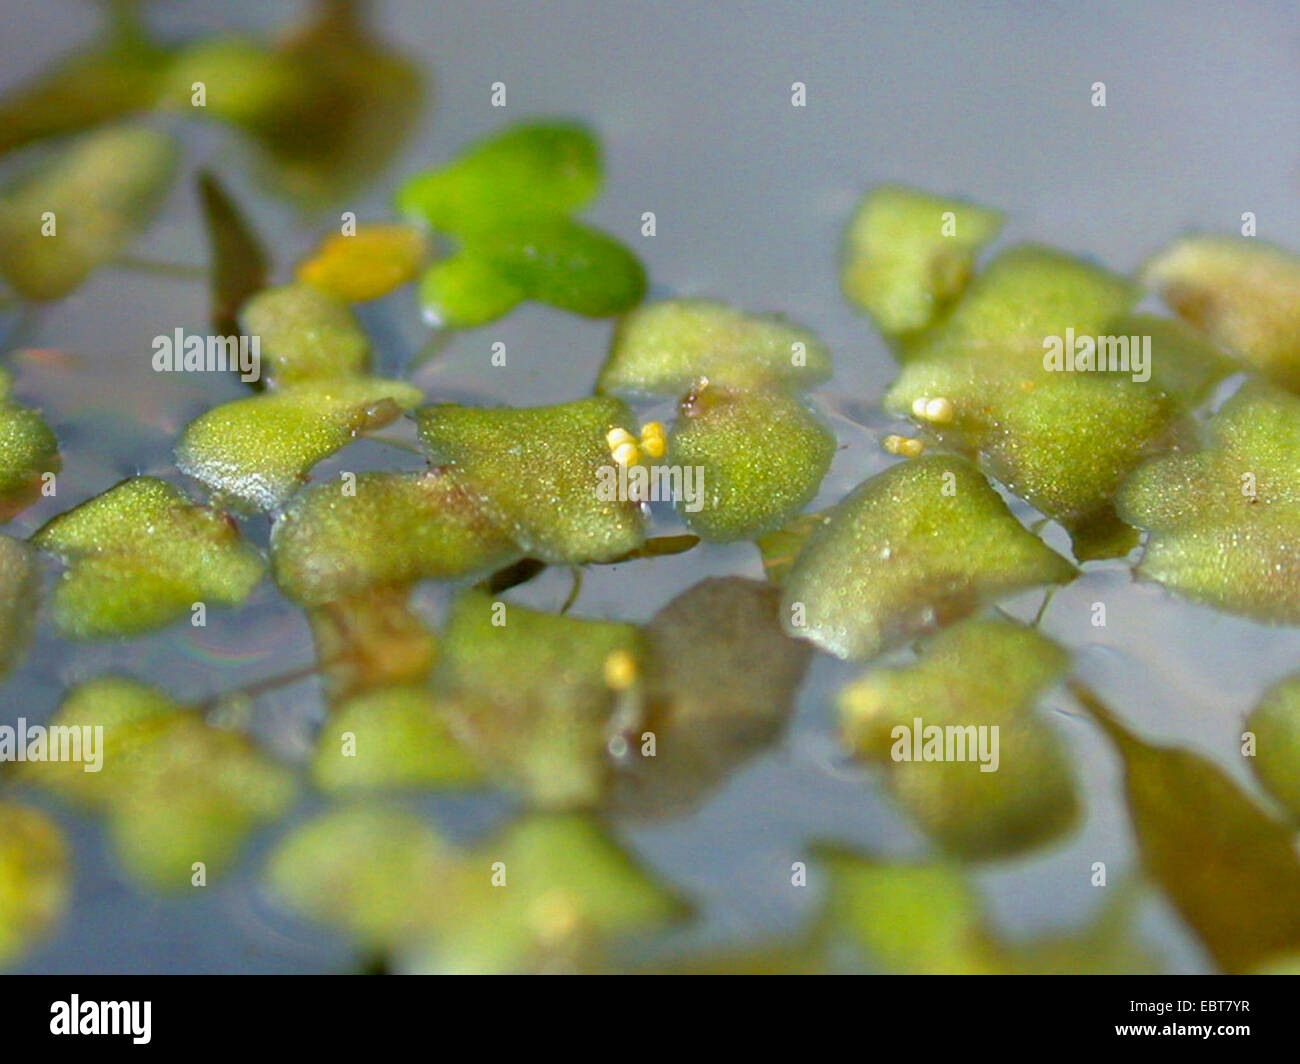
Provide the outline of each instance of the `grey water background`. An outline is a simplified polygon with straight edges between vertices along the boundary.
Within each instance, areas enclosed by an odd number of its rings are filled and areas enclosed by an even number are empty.
[[[605,142],[607,189],[588,217],[631,245],[647,264],[655,296],[712,295],[754,310],[781,310],[817,330],[835,352],[837,376],[820,394],[842,446],[816,506],[830,503],[889,461],[874,442],[889,422],[871,410],[893,375],[885,345],[839,295],[836,257],[842,228],[863,189],[897,179],[1003,208],[1009,215],[1006,239],[1047,241],[1125,271],[1184,229],[1237,230],[1243,210],[1256,212],[1260,236],[1300,248],[1300,18],[1294,4],[1092,3],[431,3],[391,0],[374,5],[382,32],[422,61],[436,92],[399,164],[347,210],[382,219],[397,175],[444,161],[465,142],[529,115],[577,116],[593,124]],[[845,764],[836,746],[833,692],[859,669],[818,658],[785,741],[732,776],[696,813],[670,821],[614,827],[626,846],[699,905],[703,919],[676,944],[732,943],[793,930],[816,909],[823,884],[792,889],[789,870],[812,839],[842,842],[879,855],[919,855],[925,845],[864,771]],[[207,331],[207,293],[201,282],[106,268],[77,293],[20,326],[7,317],[4,362],[17,376],[19,397],[45,409],[64,446],[59,498],[29,510],[6,530],[24,536],[53,514],[137,472],[173,476],[169,448],[189,418],[240,393],[238,382],[153,374],[150,340],[177,327]],[[1265,686],[1300,667],[1300,631],[1262,626],[1181,602],[1112,563],[1095,565],[1051,602],[1042,628],[1077,650],[1078,669],[1147,737],[1200,750],[1256,792],[1237,750],[1242,718]],[[260,860],[287,824],[258,834],[240,871],[191,896],[167,899],[136,891],[116,868],[99,823],[57,810],[73,841],[76,891],[66,920],[18,969],[43,972],[347,970],[353,957],[343,940],[278,913],[259,887]],[[70,645],[44,627],[24,666],[0,688],[0,721],[45,719],[68,686],[111,668],[157,682],[179,698],[201,698],[309,663],[312,653],[304,619],[265,584],[245,607],[132,642]],[[1093,861],[1105,861],[1113,885],[1134,866],[1117,764],[1096,730],[1056,694],[1047,706],[1072,752],[1087,816],[1068,840],[1020,860],[982,866],[975,874],[999,932],[1016,939],[1082,925],[1106,893],[1089,885]],[[529,306],[499,324],[463,335],[414,377],[430,396],[539,405],[585,395],[604,356],[611,326]],[[642,619],[706,574],[762,575],[755,550],[744,544],[589,572],[576,613]],[[0,3],[0,90],[92,34],[89,5],[71,0]],[[234,141],[211,129],[186,131],[187,161],[216,167],[271,243],[280,277],[332,220],[305,229],[243,179],[244,157]],[[284,757],[304,757],[322,713],[314,680],[228,707]],[[270,29],[300,9],[294,3],[180,0],[152,4],[149,21],[165,34]],[[182,184],[136,255],[201,265],[206,254],[192,186]],[[396,371],[425,340],[408,290],[364,309],[386,372]],[[1142,932],[1175,971],[1206,971],[1205,955],[1154,896],[1142,905]],[[507,801],[431,797],[425,807],[452,834],[472,836],[511,814]],[[549,573],[520,592],[518,600],[555,609],[568,591],[568,576]],[[320,472],[388,463],[400,452],[362,442]],[[509,369],[489,367],[490,345],[507,343]],[[488,105],[493,81],[507,83],[508,108]],[[807,108],[790,107],[791,82],[807,84]],[[429,587],[422,603],[436,617],[446,592]],[[657,236],[640,237],[641,213],[656,212]],[[1107,603],[1108,627],[1090,626],[1094,601]],[[1092,82],[1106,82],[1107,107],[1090,106]],[[1037,594],[1011,604],[1019,616],[1033,616]]]

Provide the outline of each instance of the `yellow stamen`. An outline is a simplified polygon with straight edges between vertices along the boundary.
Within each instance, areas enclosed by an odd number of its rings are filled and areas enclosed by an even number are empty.
[[[617,426],[608,430],[605,438],[608,446],[612,453],[619,446],[628,443],[635,443],[636,439],[629,431],[624,428]]]
[[[603,670],[606,686],[615,691],[627,690],[637,682],[638,670],[636,658],[629,650],[622,649],[609,652],[604,661]]]
[[[640,448],[645,455],[652,459],[662,458],[666,452],[666,439],[664,427],[659,421],[650,421],[641,428]]]
[[[925,445],[920,439],[892,434],[883,438],[881,442],[882,448],[888,453],[911,458],[917,457],[924,452]]]
[[[945,397],[936,397],[926,401],[924,405],[924,416],[925,420],[935,423],[945,424],[951,422],[954,417],[954,406],[951,400]]]
[[[621,466],[628,467],[638,463],[640,456],[640,452],[635,441],[621,442],[612,449],[613,460]]]

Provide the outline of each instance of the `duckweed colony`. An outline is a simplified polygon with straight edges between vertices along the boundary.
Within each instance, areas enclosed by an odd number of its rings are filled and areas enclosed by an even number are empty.
[[[307,25],[273,44],[245,37],[158,42],[119,7],[101,45],[63,62],[0,103],[0,151],[12,156],[0,207],[0,265],[15,320],[70,296],[96,272],[148,253],[148,224],[172,186],[191,182],[206,218],[213,336],[257,341],[258,369],[242,397],[177,412],[172,459],[66,502],[58,486],[79,426],[45,417],[14,327],[0,383],[0,674],[21,685],[41,663],[23,659],[36,638],[84,644],[89,664],[62,671],[60,704],[6,719],[0,753],[0,964],[17,965],[74,918],[76,811],[93,813],[115,866],[137,889],[186,901],[227,877],[246,877],[273,920],[323,925],[348,944],[354,963],[399,971],[669,970],[1160,971],[1168,962],[1136,926],[1143,905],[1165,913],[1219,971],[1280,971],[1300,968],[1300,674],[1270,689],[1241,725],[1245,775],[1142,737],[1120,698],[1103,699],[1078,665],[1079,646],[1045,631],[1056,589],[1127,571],[1177,597],[1269,623],[1300,625],[1300,258],[1254,237],[1182,235],[1129,278],[1055,247],[999,244],[1002,211],[898,185],[871,188],[844,224],[842,292],[892,346],[898,369],[869,425],[850,423],[822,391],[836,358],[808,323],[694,294],[647,300],[647,274],[626,240],[585,220],[604,176],[596,132],[563,119],[517,122],[398,183],[389,217],[342,214],[349,194],[380,174],[420,112],[421,76],[346,4],[326,3]],[[850,847],[815,828],[776,865],[743,868],[766,892],[807,891],[802,923],[701,943],[690,934],[706,916],[687,876],[666,874],[628,845],[630,827],[694,816],[750,761],[789,748],[795,703],[813,691],[811,712],[839,732],[834,771],[853,774],[857,802],[891,809],[916,835],[910,855]],[[497,322],[528,301],[611,324],[608,354],[589,392],[549,406],[485,406],[417,385],[418,358],[396,369],[378,356],[374,309],[418,306],[434,340]],[[1137,860],[1126,867],[1102,846],[1069,873],[1104,890],[1091,910],[1031,939],[1003,935],[980,877],[990,869],[1049,855],[1082,829],[1088,803],[1061,715],[1086,719],[1118,758]],[[115,670],[110,649],[173,626],[178,640],[276,595],[299,614],[315,660],[201,699]],[[255,193],[307,212],[320,236],[316,252],[289,263],[257,231],[224,175],[187,166],[176,129],[214,122],[243,147]],[[583,573],[650,588],[686,552],[719,566],[641,621],[584,604]],[[285,686],[321,708],[298,746],[258,732],[248,707]],[[829,499],[823,486],[837,454],[869,430],[880,447],[879,473]],[[54,755],[101,727],[100,772]],[[362,436],[392,460],[353,470],[342,456]],[[527,592],[558,573],[569,598],[544,609]],[[447,800],[484,804],[469,830],[446,815]],[[208,368],[204,337],[181,367]],[[809,686],[810,669],[833,669],[834,686]],[[1063,362],[1043,357],[1068,334]]]

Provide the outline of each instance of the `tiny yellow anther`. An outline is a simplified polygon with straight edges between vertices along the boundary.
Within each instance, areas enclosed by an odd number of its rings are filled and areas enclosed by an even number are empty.
[[[911,409],[913,416],[919,419],[926,419],[926,406],[929,401],[927,397],[923,396],[919,396],[912,401]]]
[[[651,421],[641,427],[640,449],[648,457],[652,459],[662,458],[666,452],[666,439],[664,427],[659,421]]]
[[[620,466],[629,467],[638,463],[640,456],[640,452],[635,441],[630,441],[619,444],[613,448],[612,455],[614,461]]]
[[[920,439],[892,434],[883,438],[881,442],[882,448],[888,453],[911,458],[917,457],[924,452],[925,445]]]
[[[612,453],[618,447],[627,443],[631,443],[635,444],[636,439],[629,431],[624,428],[617,426],[608,430],[605,438],[608,446]]]
[[[638,670],[636,658],[629,650],[622,649],[609,652],[604,661],[603,670],[605,683],[611,690],[624,691],[633,686],[638,679]]]
[[[926,421],[944,424],[951,422],[954,417],[954,407],[952,401],[945,397],[936,397],[925,401],[923,415]]]

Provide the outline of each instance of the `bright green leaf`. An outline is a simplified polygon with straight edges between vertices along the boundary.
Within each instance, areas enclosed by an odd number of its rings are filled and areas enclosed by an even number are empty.
[[[424,313],[444,327],[472,327],[500,317],[521,300],[533,300],[588,317],[604,317],[624,311],[641,300],[647,283],[640,261],[620,243],[601,231],[562,219],[515,219],[468,235],[459,253],[432,266],[421,282],[420,293]]]
[[[496,226],[503,218],[567,216],[582,208],[597,195],[601,181],[600,147],[591,133],[582,126],[569,123],[519,124],[469,147],[446,167],[410,178],[398,192],[397,205],[402,214],[418,217],[435,229],[459,235]]]
[[[444,260],[427,270],[421,281],[419,291],[420,302],[435,323],[448,328],[466,329],[480,326],[501,318],[526,298],[525,292],[509,282],[489,263],[474,255],[458,254]]]
[[[459,252],[429,269],[421,283],[420,296],[426,315],[445,327],[470,328],[497,319],[523,300],[533,300],[586,316],[599,317],[621,312],[642,299],[646,279],[640,263],[624,246],[607,235],[569,219],[595,195],[600,183],[599,147],[587,130],[571,124],[533,124],[518,126],[470,148],[448,167],[410,179],[398,194],[398,209],[460,239]]]

